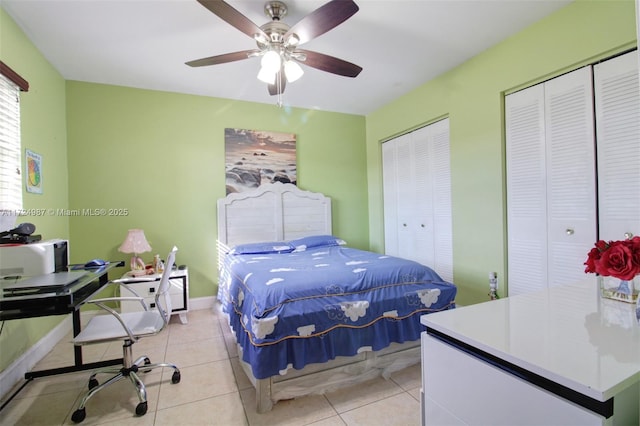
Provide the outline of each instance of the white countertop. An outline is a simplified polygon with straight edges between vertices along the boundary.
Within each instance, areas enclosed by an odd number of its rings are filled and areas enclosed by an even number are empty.
[[[598,400],[605,401],[629,385],[640,382],[640,325],[635,316],[635,305],[600,298],[594,283],[556,287],[538,292],[501,299],[422,316],[422,324],[498,357]]]

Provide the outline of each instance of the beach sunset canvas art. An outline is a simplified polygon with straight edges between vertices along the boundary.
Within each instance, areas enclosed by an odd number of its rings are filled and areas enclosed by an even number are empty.
[[[225,128],[226,174],[226,194],[242,191],[275,182],[290,183],[297,184],[296,147],[296,134],[229,128]]]

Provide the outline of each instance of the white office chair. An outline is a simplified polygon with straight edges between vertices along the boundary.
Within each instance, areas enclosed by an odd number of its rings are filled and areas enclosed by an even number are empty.
[[[148,411],[146,387],[137,374],[141,372],[147,372],[158,367],[174,368],[174,372],[171,378],[173,384],[179,383],[181,378],[179,369],[176,365],[169,363],[152,363],[147,356],[142,356],[133,361],[132,346],[139,338],[155,335],[162,331],[169,322],[171,311],[171,301],[169,295],[169,279],[175,261],[176,247],[174,247],[167,257],[165,266],[155,298],[157,310],[150,310],[136,292],[125,284],[116,280],[111,282],[132,293],[136,297],[114,297],[94,299],[85,302],[94,304],[110,314],[94,316],[86,326],[73,340],[74,345],[85,345],[118,340],[123,340],[123,365],[109,367],[97,370],[90,376],[88,386],[89,390],[71,417],[72,421],[78,423],[83,421],[86,416],[85,405],[90,398],[104,388],[120,380],[128,377],[136,389],[140,403],[136,407],[136,414],[141,417]],[[145,309],[141,312],[119,313],[104,303],[114,301],[139,301]],[[96,374],[108,373],[116,375],[101,384],[96,380]]]

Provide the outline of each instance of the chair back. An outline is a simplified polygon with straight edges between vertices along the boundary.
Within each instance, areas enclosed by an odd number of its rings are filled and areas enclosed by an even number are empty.
[[[169,322],[172,309],[172,305],[169,291],[170,287],[170,276],[172,272],[175,261],[175,256],[178,249],[174,246],[170,253],[168,255],[165,264],[165,266],[155,298],[157,308],[163,319],[165,326]]]

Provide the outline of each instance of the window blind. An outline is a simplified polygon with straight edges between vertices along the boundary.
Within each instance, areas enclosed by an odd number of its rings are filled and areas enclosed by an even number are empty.
[[[0,74],[0,211],[4,211],[4,217],[9,212],[13,214],[17,213],[22,207],[21,166],[20,117],[20,104],[19,87],[5,76]]]

